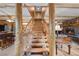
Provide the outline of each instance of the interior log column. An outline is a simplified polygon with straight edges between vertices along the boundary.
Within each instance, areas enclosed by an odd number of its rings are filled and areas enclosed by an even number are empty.
[[[16,39],[15,43],[16,55],[19,56],[23,54],[23,45],[22,32],[23,27],[22,26],[22,5],[23,4],[20,3],[16,4],[16,17],[17,15],[16,24]]]
[[[55,49],[55,4],[51,3],[49,5],[49,42],[50,48],[49,46],[50,51],[49,54],[50,56],[54,55]]]

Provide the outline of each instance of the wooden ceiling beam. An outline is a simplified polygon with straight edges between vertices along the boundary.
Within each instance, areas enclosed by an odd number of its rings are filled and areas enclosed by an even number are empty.
[[[29,5],[24,5],[26,6],[31,16],[34,17],[34,13],[35,7],[34,6],[30,7],[27,7]]]
[[[42,9],[45,8],[44,12],[43,10],[42,13],[42,17],[46,16],[45,15],[45,13],[47,9],[46,7],[42,7]]]

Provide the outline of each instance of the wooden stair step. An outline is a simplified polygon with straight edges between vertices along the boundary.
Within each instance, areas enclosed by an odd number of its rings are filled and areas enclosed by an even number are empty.
[[[32,43],[32,46],[43,46],[43,44],[41,43]],[[48,46],[50,44],[46,43],[44,43]]]
[[[32,43],[43,43],[43,41],[39,42],[41,41],[32,41]],[[44,41],[44,43],[48,43],[48,41]]]
[[[49,49],[47,48],[33,48],[29,51],[36,53],[35,52],[37,53],[38,52],[47,52],[45,51],[49,52]]]
[[[45,41],[49,41],[46,39],[34,39],[31,41],[40,41],[40,42],[44,40]]]
[[[47,38],[45,38],[47,37],[43,38],[40,36],[33,36],[33,39],[46,39],[47,41]]]
[[[35,45],[32,45],[32,48],[42,48],[42,46],[38,45],[39,46]]]
[[[31,54],[31,56],[44,56],[41,54]]]
[[[30,46],[32,46],[32,48],[43,48],[45,46],[41,43],[34,43]],[[46,43],[44,43],[46,47],[50,46]]]
[[[43,42],[47,43],[49,41],[45,40],[44,41],[42,40],[33,40],[32,43],[43,43]]]
[[[44,53],[42,52],[31,52],[31,55],[38,55],[38,54],[42,55]]]
[[[39,41],[32,41],[32,43],[42,43]]]

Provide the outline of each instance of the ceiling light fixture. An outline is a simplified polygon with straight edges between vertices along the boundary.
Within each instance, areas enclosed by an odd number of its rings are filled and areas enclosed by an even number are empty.
[[[9,22],[15,22],[12,20],[5,20]]]
[[[27,25],[29,23],[22,23],[23,25]]]

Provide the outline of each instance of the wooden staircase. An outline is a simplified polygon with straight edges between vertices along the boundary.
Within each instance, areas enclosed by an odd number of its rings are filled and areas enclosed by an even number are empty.
[[[47,36],[45,35],[45,31],[43,31],[47,29],[45,25],[45,23],[42,18],[42,11],[41,10],[39,11],[34,11],[34,19],[32,19],[32,26],[31,30],[32,28],[32,33],[33,35],[28,47],[27,49],[26,47],[26,50],[25,55],[30,56],[34,56],[38,55],[43,56],[48,56],[49,54],[49,46]],[[29,40],[29,39],[28,38],[28,40]]]
[[[49,46],[47,38],[44,34],[43,31],[44,25],[43,27],[42,20],[38,19],[36,21],[36,19],[32,22],[34,22],[33,25],[32,29],[33,35],[33,39],[32,37],[31,42],[28,49],[26,48],[27,49],[25,55],[30,56],[34,56],[38,55],[43,56],[48,56],[49,54],[49,47],[48,49]]]

